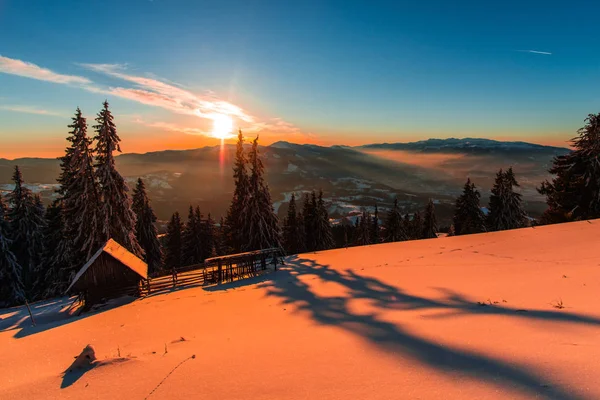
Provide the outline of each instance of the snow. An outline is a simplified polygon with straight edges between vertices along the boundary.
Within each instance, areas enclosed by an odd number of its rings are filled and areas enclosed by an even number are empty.
[[[209,399],[394,399],[398,398],[449,399],[481,398],[486,399],[600,399],[600,348],[597,344],[600,333],[600,255],[597,250],[600,220],[499,232],[351,248],[288,257],[286,265],[270,275],[215,287],[198,287],[155,296],[76,317],[67,316],[68,299],[31,304],[38,325],[31,328],[25,307],[0,310],[0,397],[4,400],[37,398],[52,399],[106,398],[127,399],[152,399],[198,398]],[[62,374],[89,343],[103,365],[67,378]]]
[[[289,173],[295,172],[299,170],[299,167],[291,163],[288,163],[287,169],[286,172]]]
[[[60,185],[56,184],[52,184],[32,183],[30,184],[24,183],[23,186],[30,190],[33,193],[40,193],[46,191],[54,191],[58,189]],[[13,190],[15,186],[13,182],[9,184],[0,184],[0,191],[5,191],[9,192]]]

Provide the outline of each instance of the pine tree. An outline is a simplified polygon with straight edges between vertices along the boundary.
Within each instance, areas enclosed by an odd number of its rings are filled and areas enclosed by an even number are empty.
[[[144,183],[140,177],[133,192],[132,205],[132,209],[136,216],[136,227],[135,229],[138,242],[142,248],[144,253],[144,259],[148,265],[148,272],[151,273],[158,271],[162,266],[162,251],[160,243],[158,239],[158,233],[155,224],[157,219],[151,206],[148,198]]]
[[[72,144],[72,151],[68,157],[70,164],[64,166],[63,173],[69,173],[70,178],[62,183],[61,195],[63,212],[64,230],[61,248],[70,250],[70,262],[64,276],[65,282],[55,282],[59,286],[68,285],[75,274],[96,251],[104,243],[104,239],[99,219],[100,200],[99,189],[94,175],[93,162],[93,155],[90,147],[92,141],[87,135],[87,126],[86,119],[81,116],[81,112],[79,110],[73,119]]]
[[[315,238],[316,250],[327,250],[333,248],[334,243],[328,211],[323,198],[323,193],[321,189],[316,201],[315,224]]]
[[[226,239],[226,230],[225,221],[222,216],[220,219],[218,228],[215,231],[215,252],[217,256],[221,256],[226,255],[227,250]]]
[[[309,252],[315,251],[317,247],[316,238],[316,224],[317,212],[316,208],[317,203],[316,198],[316,194],[313,190],[311,197],[307,194],[305,194],[304,199],[302,215],[302,220],[304,229],[305,250]]]
[[[380,228],[379,221],[379,214],[378,207],[379,206],[375,205],[374,216],[373,214],[370,230],[370,242],[373,244],[377,244],[381,242]]]
[[[21,273],[21,277],[25,290],[25,294],[31,298],[33,294],[33,288],[36,278],[35,274],[39,271],[41,261],[43,241],[42,234],[45,222],[41,214],[41,210],[32,193],[24,184],[21,172],[18,166],[15,166],[15,170],[13,176],[13,180],[15,187],[8,197],[10,207],[8,212],[9,228],[9,234],[12,241],[12,251],[17,259],[18,263],[22,268]]]
[[[9,230],[9,225],[6,217],[7,211],[1,195],[0,196],[0,308],[13,306],[21,304],[25,301],[25,293],[23,283],[21,279],[21,274],[22,270],[14,254],[11,249],[11,241],[8,236]]]
[[[201,215],[198,208],[198,213],[190,204],[188,215],[188,219],[182,234],[182,262],[186,265],[192,265],[201,263],[203,261],[202,256],[202,239]]]
[[[416,240],[421,239],[423,234],[424,227],[423,220],[419,211],[417,211],[413,214],[413,218],[410,222],[411,230],[411,239]]]
[[[472,234],[484,232],[486,230],[485,225],[485,217],[481,209],[479,201],[480,197],[480,193],[476,189],[474,184],[468,179],[463,189],[463,193],[457,198],[453,220],[453,227],[456,235]]]
[[[226,241],[229,247],[235,252],[241,252],[242,245],[248,236],[248,232],[244,230],[247,226],[245,222],[245,214],[248,206],[250,195],[249,180],[247,166],[248,162],[244,152],[244,138],[241,130],[239,129],[238,140],[236,147],[235,163],[233,168],[234,174],[234,183],[235,187],[231,204],[228,211],[225,223],[225,232],[227,239]]]
[[[434,203],[432,199],[430,199],[426,207],[424,215],[423,228],[421,238],[426,239],[433,238],[437,238],[437,234],[438,230],[436,218],[435,214]]]
[[[355,243],[356,245],[361,246],[367,245],[371,243],[371,234],[370,232],[372,221],[370,214],[366,209],[363,209],[362,216],[357,220],[358,224],[355,234],[356,234]]]
[[[271,248],[281,248],[281,231],[277,216],[274,211],[269,189],[264,179],[264,168],[259,155],[258,144],[258,136],[253,142],[251,151],[249,157],[249,162],[251,167],[250,186],[250,196],[245,223],[246,229],[244,230],[248,235],[244,244],[242,250],[247,251]]]
[[[526,217],[521,204],[521,194],[514,192],[513,187],[519,186],[515,178],[512,168],[505,172],[501,169],[497,174],[490,198],[489,205],[489,212],[487,220],[488,229],[492,231],[496,231],[519,228],[524,226]]]
[[[404,216],[402,224],[403,227],[405,232],[406,232],[407,240],[411,240],[414,239],[413,234],[413,227],[412,222],[408,213],[404,215]]]
[[[100,222],[104,241],[111,238],[138,257],[143,257],[143,251],[138,242],[135,229],[136,223],[136,217],[131,208],[132,202],[128,194],[129,189],[124,179],[116,169],[113,151],[121,152],[119,144],[120,140],[107,101],[104,101],[102,110],[98,114],[96,119],[97,123],[94,127],[96,134],[94,138],[96,142],[95,155],[96,153],[95,175],[101,188],[102,198],[100,210]]]
[[[201,240],[202,248],[202,263],[206,259],[214,256],[216,252],[216,240],[215,242],[216,231],[215,222],[212,218],[211,214],[209,213],[206,220],[201,222],[202,236]],[[200,212],[199,208],[197,208],[197,212]]]
[[[394,201],[393,207],[387,212],[386,218],[384,223],[384,227],[385,241],[390,242],[403,241],[408,239],[408,237],[403,223],[401,214],[397,198]]]
[[[289,255],[302,253],[304,246],[304,241],[302,236],[301,223],[302,222],[301,217],[297,211],[296,202],[294,193],[292,193],[288,209],[287,217],[284,222],[283,235],[284,248]]]
[[[542,223],[549,223],[600,218],[600,113],[596,114],[589,114],[585,121],[584,127],[580,128],[576,137],[571,140],[573,151],[566,155],[555,157],[552,166],[549,171],[554,177],[551,182],[545,181],[538,190],[541,194],[545,195],[548,207],[542,219]]]
[[[48,298],[63,295],[69,284],[72,270],[71,265],[72,258],[70,242],[64,239],[65,228],[64,224],[62,200],[55,200],[46,210],[45,216],[46,224],[43,234],[43,238],[42,269],[44,272],[42,276],[46,283],[41,292],[41,297]]]
[[[167,232],[165,238],[165,267],[172,270],[179,267],[183,266],[182,247],[182,234],[183,228],[180,216],[178,212],[174,212],[167,227]]]

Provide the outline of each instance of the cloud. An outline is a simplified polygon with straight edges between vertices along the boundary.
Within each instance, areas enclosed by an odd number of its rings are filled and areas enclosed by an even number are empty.
[[[552,53],[550,52],[541,51],[533,50],[517,50],[518,52],[522,52],[535,54],[546,55],[552,55]]]
[[[150,127],[159,128],[167,131],[185,133],[185,134],[207,136],[212,137],[211,133],[197,128],[193,128],[180,126],[176,124],[163,122],[147,122],[140,118],[135,118],[134,121],[139,124]]]
[[[57,83],[68,84],[88,84],[92,82],[84,77],[69,75],[58,74],[48,69],[40,67],[32,63],[6,57],[0,55],[0,72],[13,75],[39,80]]]
[[[225,114],[248,123],[254,122],[254,118],[240,107],[211,95],[199,96],[177,85],[154,78],[133,75],[126,73],[127,66],[122,64],[79,64],[90,70],[133,83],[137,88],[130,88],[116,87],[109,90],[112,94],[148,105],[161,107],[180,114],[196,115],[203,118],[212,119],[214,114]]]
[[[57,112],[42,109],[34,108],[29,106],[13,105],[0,105],[0,110],[12,111],[13,112],[25,113],[41,115],[60,117],[65,117],[65,115]]]
[[[77,64],[85,69],[129,83],[129,87],[99,85],[86,77],[60,74],[29,62],[0,56],[0,72],[39,80],[71,85],[89,92],[110,96],[115,96],[146,105],[161,108],[179,114],[199,117],[210,120],[217,120],[222,114],[233,118],[235,127],[251,133],[259,133],[285,135],[302,135],[308,139],[315,135],[302,132],[299,128],[280,118],[261,119],[252,115],[241,107],[232,103],[219,98],[211,90],[200,95],[187,90],[183,85],[150,75],[141,76],[131,73],[127,64]],[[150,123],[139,120],[145,125],[170,131],[175,131],[190,134],[211,136],[211,134],[200,129],[183,127],[174,124],[159,122]],[[59,115],[53,112],[26,107],[17,107],[10,110],[18,112],[26,112],[43,115]]]

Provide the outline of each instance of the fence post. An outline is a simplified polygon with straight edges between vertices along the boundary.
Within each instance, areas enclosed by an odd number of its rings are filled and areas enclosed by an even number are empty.
[[[218,261],[218,283],[221,284],[222,282],[222,262],[220,258]]]

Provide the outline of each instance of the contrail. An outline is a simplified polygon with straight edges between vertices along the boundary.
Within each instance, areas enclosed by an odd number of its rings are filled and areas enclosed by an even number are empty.
[[[518,50],[516,51],[523,52],[536,54],[547,55],[552,55],[552,53],[551,52],[547,52],[534,50]]]

